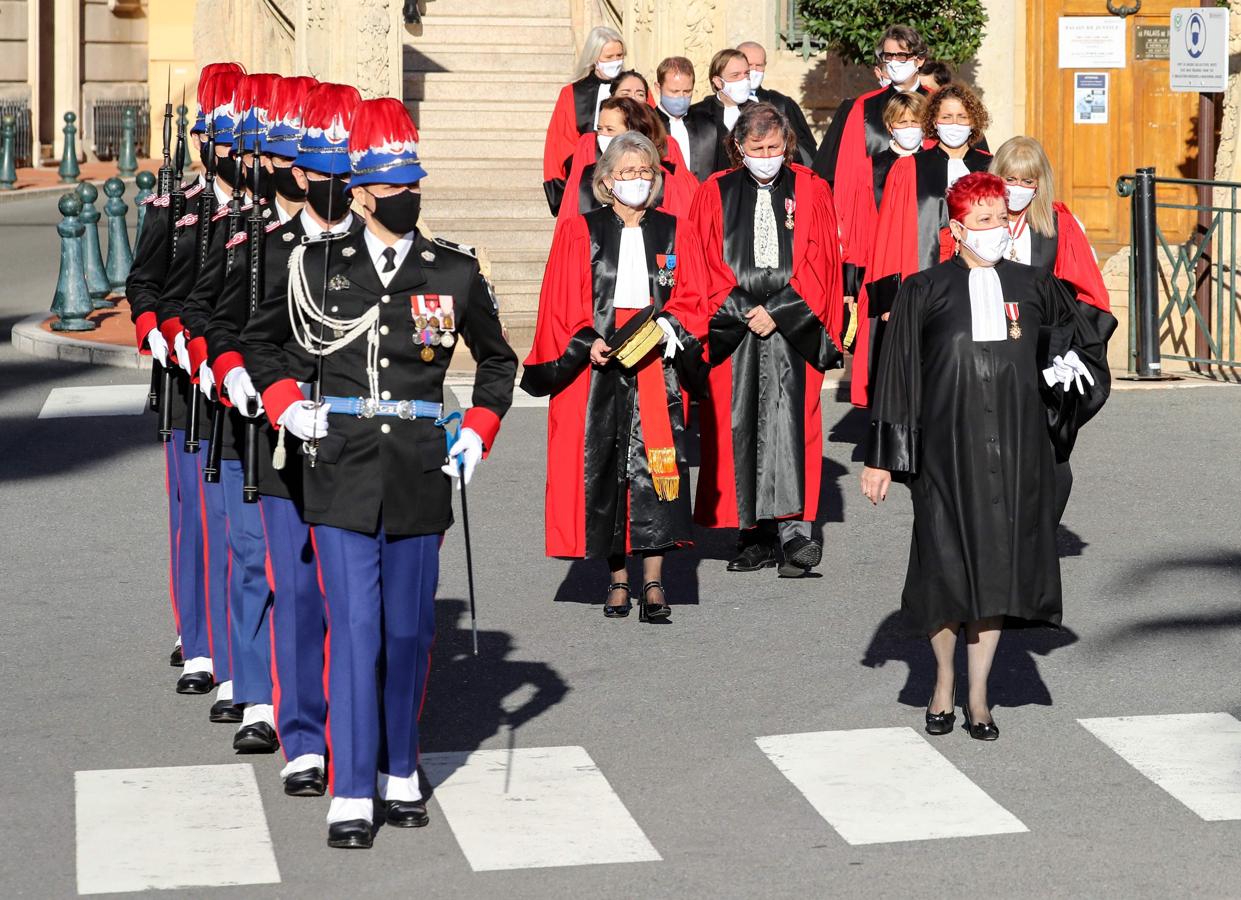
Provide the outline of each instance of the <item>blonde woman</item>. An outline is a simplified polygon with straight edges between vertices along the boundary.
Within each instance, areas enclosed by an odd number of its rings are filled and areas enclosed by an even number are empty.
[[[586,39],[571,83],[563,87],[558,97],[546,135],[544,154],[544,188],[552,215],[558,212],[570,160],[581,135],[595,130],[600,103],[611,95],[613,82],[624,68],[625,47],[622,36],[612,28],[599,26],[592,29]]]

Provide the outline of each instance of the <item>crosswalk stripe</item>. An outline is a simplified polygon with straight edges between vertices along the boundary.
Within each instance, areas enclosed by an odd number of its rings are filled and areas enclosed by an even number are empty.
[[[98,416],[137,415],[142,413],[146,406],[150,385],[136,384],[120,384],[116,385],[88,386],[55,388],[51,390],[38,416],[39,419]]]
[[[779,735],[756,738],[758,746],[844,840],[854,845],[1026,832],[1026,826],[996,802],[911,728],[896,727]]]
[[[250,764],[82,771],[75,773],[76,805],[77,884],[79,894],[115,893],[140,890],[279,883],[280,877],[253,768]]]
[[[434,796],[473,870],[483,871],[661,860],[658,853],[583,747],[569,746],[423,754],[420,761],[424,772],[435,787]]]
[[[1241,721],[1226,713],[1201,713],[1078,719],[1084,727],[1141,773],[1205,821],[1241,820]]]

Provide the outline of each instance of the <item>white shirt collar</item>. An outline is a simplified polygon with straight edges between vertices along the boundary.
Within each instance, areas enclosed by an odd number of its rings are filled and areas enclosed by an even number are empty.
[[[213,188],[217,202],[220,206],[227,205],[231,202],[231,196],[222,192],[221,184],[218,178],[213,181]]]
[[[285,224],[293,218],[293,214],[286,211],[281,198],[277,193],[274,205],[275,211],[279,222],[281,225]]]
[[[325,232],[324,228],[312,218],[305,208],[299,214],[299,220],[304,233],[309,236],[316,236]],[[341,220],[326,230],[337,235],[346,231],[352,226],[352,212]]]
[[[396,251],[394,262],[395,268],[391,271],[386,273],[382,271],[384,267],[383,253],[388,247],[367,227],[364,231],[366,245],[377,273],[385,288],[390,283],[393,277],[400,268],[412,248],[416,232],[411,231],[400,237],[393,246]]]

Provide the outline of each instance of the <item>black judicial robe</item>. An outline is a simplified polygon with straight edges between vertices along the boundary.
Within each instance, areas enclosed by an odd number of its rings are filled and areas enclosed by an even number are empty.
[[[671,549],[692,543],[688,464],[684,452],[684,413],[682,381],[697,380],[696,376],[677,374],[701,358],[702,304],[698,291],[701,253],[692,231],[664,212],[649,209],[640,222],[646,254],[651,295],[656,310],[674,322],[685,346],[674,361],[661,359],[662,347],[640,366],[661,366],[681,485],[677,500],[659,500],[650,475],[638,403],[637,370],[626,370],[614,361],[600,368],[590,363],[590,347],[596,339],[609,340],[617,328],[613,304],[623,224],[609,206],[563,222],[558,226],[543,281],[534,345],[526,361],[521,385],[532,396],[549,396],[545,535],[547,556],[604,558],[629,552]],[[660,283],[660,257],[675,256],[674,284]]]
[[[1036,268],[1002,260],[996,267],[1006,304],[1017,303],[1020,337],[976,343],[972,337],[969,267],[957,257],[906,279],[888,325],[873,402],[866,465],[889,470],[910,486],[914,509],[914,527],[902,605],[914,625],[929,634],[945,624],[1001,616],[1059,624],[1062,606],[1058,553],[1055,462],[1069,457],[1079,430],[1105,403],[1111,386],[1103,342],[1063,282]],[[1074,349],[1096,379],[1084,395],[1047,386],[1041,374],[1053,356]]]
[[[682,119],[689,137],[691,155],[689,169],[696,181],[701,182],[714,171],[711,167],[716,161],[716,145],[719,139],[719,133],[715,123],[711,117],[702,115],[691,115],[688,111]],[[656,106],[655,110],[663,123],[670,142],[677,143],[671,134],[670,117],[661,107]]]
[[[558,212],[571,159],[580,136],[594,130],[600,87],[611,82],[600,80],[594,70],[587,76],[563,87],[558,96],[546,134],[543,161],[544,189],[551,213],[554,217]]]
[[[713,93],[692,105],[685,118],[691,137],[691,169],[699,182],[705,182],[713,173],[725,171],[733,167],[726,148],[731,131],[725,124],[724,115],[725,105]],[[738,106],[743,109],[751,100]],[[688,127],[692,121],[694,127]]]
[[[832,117],[811,163],[812,170],[826,181],[835,190],[835,171],[845,126],[849,113],[857,98],[846,98],[839,105]]]
[[[814,158],[815,143],[813,134],[801,108],[794,99],[780,92],[761,87],[754,92],[759,102],[768,102],[784,113],[796,137],[798,156],[798,160],[806,166],[811,166]]]

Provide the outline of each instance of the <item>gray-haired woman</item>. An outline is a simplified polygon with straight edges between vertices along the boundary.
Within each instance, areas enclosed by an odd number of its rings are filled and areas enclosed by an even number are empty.
[[[683,381],[693,381],[702,357],[701,251],[688,228],[679,228],[677,218],[652,208],[661,180],[659,152],[646,136],[631,131],[615,137],[598,162],[591,185],[598,200],[608,205],[559,224],[543,280],[534,346],[525,364],[522,386],[529,394],[550,395],[546,505],[546,551],[550,557],[606,559],[612,579],[603,611],[608,618],[626,617],[632,607],[626,569],[627,555],[643,559],[642,621],[668,620],[670,611],[661,581],[664,552],[690,544],[692,533],[687,462],[684,453]],[[663,333],[661,343],[628,368],[612,357],[617,332],[637,317],[652,315]]]
[[[614,80],[624,67],[625,48],[622,37],[618,32],[604,25],[592,29],[587,36],[571,83],[562,88],[556,102],[545,140],[544,157],[544,188],[552,215],[558,213],[571,160],[580,136],[596,129],[599,105],[610,96]]]

